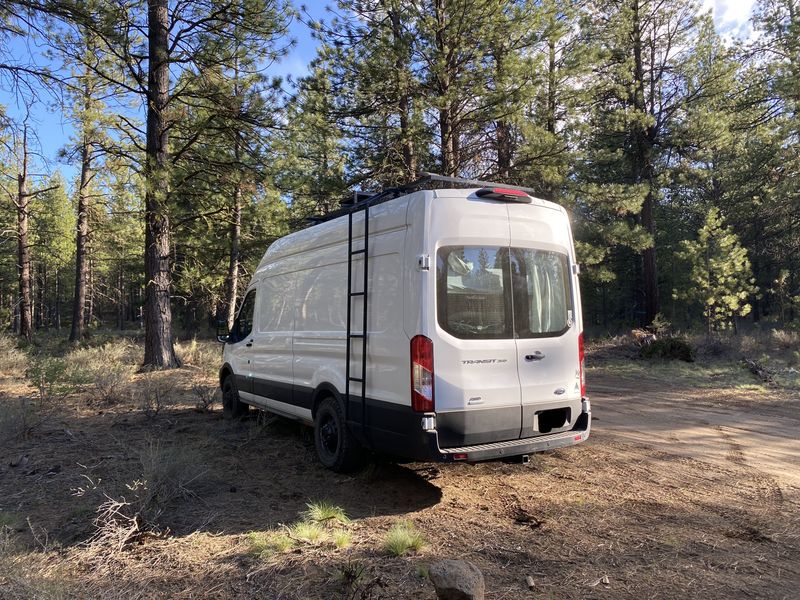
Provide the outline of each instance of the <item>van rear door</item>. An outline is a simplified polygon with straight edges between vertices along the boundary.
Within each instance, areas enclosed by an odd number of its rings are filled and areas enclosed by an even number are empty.
[[[522,398],[522,417],[521,438],[570,429],[580,414],[581,406],[580,385],[578,296],[572,266],[574,262],[570,229],[566,214],[559,210],[535,204],[508,205],[511,231],[511,263],[517,362]]]
[[[436,326],[422,331],[433,339],[437,425],[440,447],[457,447],[519,438],[521,419],[520,390],[516,363],[517,351],[512,330],[510,280],[508,265],[509,241],[508,215],[503,204],[466,195],[467,191],[439,191],[432,207],[428,231],[433,232],[436,274],[435,306],[431,312]]]

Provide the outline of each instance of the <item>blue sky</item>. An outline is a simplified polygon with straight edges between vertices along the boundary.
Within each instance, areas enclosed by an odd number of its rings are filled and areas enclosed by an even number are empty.
[[[72,132],[70,125],[63,119],[60,108],[52,100],[35,106],[32,115],[38,135],[43,165],[41,170],[50,172],[59,169],[70,184],[77,171],[74,165],[59,163],[57,153],[67,142]],[[306,74],[308,63],[314,58],[317,43],[311,36],[308,28],[302,21],[309,17],[330,20],[330,14],[325,10],[329,3],[311,1],[303,5],[304,11],[301,19],[295,19],[290,28],[290,36],[296,40],[296,44],[282,60],[271,68],[269,74],[275,76],[298,78]],[[715,23],[719,32],[729,38],[748,38],[751,31],[748,21],[752,10],[753,0],[702,0],[702,7],[713,10]],[[23,113],[16,98],[7,91],[0,89],[0,104],[5,106],[9,115],[19,119]],[[11,49],[20,57],[26,57],[30,52],[36,53],[37,49],[25,40],[16,40]],[[301,4],[295,0],[295,6],[300,10]]]

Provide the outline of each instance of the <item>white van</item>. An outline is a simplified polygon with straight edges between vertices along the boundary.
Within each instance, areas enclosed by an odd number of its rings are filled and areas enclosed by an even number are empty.
[[[318,458],[333,470],[353,469],[365,449],[413,460],[472,461],[517,456],[586,441],[590,430],[590,403],[585,396],[582,321],[577,266],[567,212],[560,206],[533,197],[523,188],[429,175],[414,184],[382,193],[340,211],[340,215],[277,240],[268,248],[253,277],[225,345],[220,376],[224,409],[227,416],[241,416],[251,406],[313,425]],[[443,182],[453,189],[423,189]]]

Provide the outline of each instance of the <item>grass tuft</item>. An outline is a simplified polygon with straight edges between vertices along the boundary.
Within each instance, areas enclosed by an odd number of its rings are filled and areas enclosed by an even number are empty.
[[[350,546],[352,542],[351,534],[347,531],[336,531],[333,535],[333,543],[337,549],[344,549]]]
[[[409,522],[405,521],[401,521],[392,526],[384,539],[384,549],[390,554],[394,556],[402,556],[412,551],[417,552],[423,548],[425,544],[424,536]]]
[[[349,524],[350,520],[347,516],[342,508],[333,504],[326,500],[307,503],[307,510],[302,513],[304,520],[317,523],[339,523],[343,525]]]
[[[328,537],[328,533],[323,526],[313,522],[300,521],[294,524],[290,528],[290,533],[295,538],[310,543],[315,543],[325,541]]]
[[[250,545],[250,553],[261,558],[268,558],[274,555],[286,552],[294,547],[294,542],[285,532],[266,531],[268,532],[252,532],[248,534],[248,541]]]

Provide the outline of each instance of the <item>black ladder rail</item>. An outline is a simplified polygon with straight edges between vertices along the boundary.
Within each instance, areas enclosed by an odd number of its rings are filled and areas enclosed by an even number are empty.
[[[369,204],[360,209],[364,211],[364,244],[362,248],[353,250],[353,216],[357,211],[348,212],[348,255],[347,266],[348,270],[347,283],[346,366],[345,397],[346,402],[345,413],[345,420],[350,421],[351,383],[359,383],[361,387],[361,426],[363,435],[366,419],[366,389],[368,302],[367,288],[368,277]],[[363,286],[361,291],[353,291],[353,277],[352,273],[353,257],[362,254],[364,255],[363,276]],[[353,339],[360,339],[362,345],[361,368],[361,377],[353,377],[351,367]],[[352,302],[355,297],[362,297],[362,328],[360,333],[353,333],[353,317]]]

